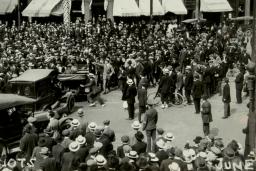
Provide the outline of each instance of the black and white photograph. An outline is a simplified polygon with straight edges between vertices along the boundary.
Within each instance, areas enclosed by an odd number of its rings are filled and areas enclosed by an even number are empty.
[[[256,171],[256,0],[0,0],[0,171]]]

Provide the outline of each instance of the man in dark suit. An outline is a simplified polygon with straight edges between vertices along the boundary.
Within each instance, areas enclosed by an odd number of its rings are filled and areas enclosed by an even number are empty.
[[[32,155],[33,150],[37,145],[38,140],[38,136],[34,133],[33,132],[33,128],[32,126],[28,126],[26,130],[25,135],[21,138],[20,143],[20,148],[21,150],[24,154],[26,158],[26,160],[29,160]]]
[[[168,69],[164,69],[164,75],[161,77],[157,93],[160,93],[161,95],[161,100],[162,104],[161,108],[163,108],[163,109],[168,107],[168,98],[170,87],[170,82],[169,71]]]
[[[188,65],[186,68],[186,74],[184,84],[185,91],[185,95],[187,100],[187,104],[190,105],[192,104],[191,97],[190,98],[191,94],[191,90],[193,85],[193,75],[191,69],[190,65],[189,67]]]
[[[244,80],[244,76],[240,68],[239,73],[236,77],[235,81],[236,91],[236,95],[237,103],[240,104],[242,103],[242,92]]]
[[[207,101],[207,96],[205,95],[204,94],[203,99],[201,114],[203,123],[203,131],[205,136],[207,136],[210,132],[210,122],[212,122],[212,119],[211,106],[210,102]]]
[[[147,103],[149,107],[150,108],[146,111],[143,124],[143,130],[147,131],[146,132],[147,140],[147,152],[155,152],[155,142],[154,144],[156,137],[156,127],[158,120],[158,114],[157,110],[153,107],[154,103],[153,100],[149,99]],[[151,145],[152,143],[152,147],[151,149]]]
[[[103,120],[104,128],[103,134],[107,136],[108,136],[109,140],[112,142],[116,141],[115,140],[115,134],[114,130],[110,128],[110,120],[105,120],[104,122]]]
[[[129,136],[128,136],[125,135],[121,137],[121,139],[122,145],[117,147],[117,157],[121,158],[121,159],[125,157],[124,148],[130,148],[130,151],[132,149],[129,144]]]
[[[199,79],[199,75],[195,75],[195,80],[192,88],[192,92],[194,103],[195,109],[195,113],[198,114],[200,113],[200,103],[201,97],[203,93],[203,85],[201,81]]]
[[[223,119],[225,119],[229,117],[230,115],[230,105],[231,99],[230,92],[229,79],[227,78],[225,78],[225,84],[223,88],[223,95],[222,100],[224,104],[224,115]]]
[[[128,87],[125,94],[125,99],[127,100],[128,108],[128,112],[129,116],[128,120],[133,120],[134,118],[134,114],[135,110],[134,106],[135,100],[135,96],[137,95],[137,91],[132,79],[128,79],[127,81]]]
[[[141,120],[141,115],[145,113],[146,112],[147,98],[147,91],[145,85],[146,84],[141,84],[141,88],[139,90],[138,88],[138,93],[139,109],[138,120],[141,124],[142,121]]]
[[[146,152],[147,146],[147,145],[144,141],[143,143],[144,135],[143,136],[142,132],[139,131],[135,134],[136,140],[137,138],[137,143],[132,146],[132,150],[136,151],[138,154],[139,155]]]
[[[140,76],[140,80],[138,84],[138,88],[139,90],[142,86],[143,84],[146,89],[149,87],[149,82],[147,78],[145,73],[143,72]]]
[[[78,167],[80,162],[78,156],[77,158],[76,152],[79,150],[80,146],[78,142],[74,141],[73,142],[69,144],[69,152],[65,152],[63,155],[61,162],[61,171],[67,171],[76,170]]]

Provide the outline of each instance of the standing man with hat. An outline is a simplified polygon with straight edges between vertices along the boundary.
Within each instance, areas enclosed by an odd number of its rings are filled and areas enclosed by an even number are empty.
[[[192,88],[192,92],[194,103],[195,109],[195,113],[198,114],[200,113],[200,103],[201,97],[203,93],[203,85],[201,81],[199,79],[199,75],[197,75],[199,74],[195,75],[195,78],[194,83]]]
[[[236,93],[237,104],[241,104],[242,102],[242,93],[244,81],[244,75],[241,70],[243,69],[241,67],[239,70],[238,76],[237,74],[235,81]]]
[[[147,103],[148,103],[149,109],[146,111],[143,124],[143,130],[147,131],[146,132],[147,140],[147,152],[155,152],[156,150],[155,146],[156,134],[156,130],[158,119],[158,114],[157,110],[153,107],[154,103],[153,100],[149,99]],[[152,144],[152,148],[151,146]]]
[[[146,153],[147,145],[143,140],[144,138],[144,136],[142,132],[138,131],[135,135],[136,140],[137,138],[137,143],[132,146],[132,150],[136,151],[138,154],[139,155],[143,153]]]
[[[140,123],[142,123],[141,119],[141,115],[145,113],[146,112],[147,98],[147,91],[145,83],[143,83],[142,82],[141,87],[142,88],[138,89],[138,96],[139,106],[139,110],[138,119]]]
[[[137,94],[137,90],[132,79],[128,79],[127,81],[128,87],[125,93],[125,99],[127,100],[128,108],[128,112],[129,116],[128,120],[133,120],[134,118],[135,107],[134,106],[135,101],[135,97]]]
[[[206,135],[207,137],[210,132],[210,122],[212,122],[211,104],[207,101],[207,97],[205,94],[203,97],[202,110],[201,112],[203,124],[203,130],[205,137]]]
[[[162,106],[160,107],[163,109],[168,107],[168,98],[170,87],[170,83],[171,81],[169,75],[169,71],[166,67],[163,71],[164,75],[161,77],[159,85],[157,92],[158,93],[160,93],[161,97]]]
[[[115,134],[114,130],[110,128],[110,120],[105,120],[104,122],[103,120],[104,127],[103,134],[107,136],[108,136],[109,140],[112,142],[116,141],[115,140]]]
[[[187,104],[190,105],[192,104],[191,98],[190,95],[191,97],[191,92],[193,85],[193,75],[191,69],[190,65],[189,67],[188,65],[185,70],[185,75],[186,73],[184,84],[185,91],[185,95],[187,100]]]
[[[78,142],[74,141],[69,144],[69,152],[65,152],[63,155],[61,163],[62,169],[61,167],[61,171],[66,171],[77,170],[78,166],[78,161],[75,161],[78,159],[76,153],[80,148],[80,146]]]
[[[225,78],[225,84],[223,88],[223,95],[222,100],[224,104],[224,115],[223,119],[225,119],[229,117],[230,115],[230,105],[231,99],[230,92],[229,79],[227,78]]]
[[[78,119],[80,123],[80,127],[79,125],[82,135],[85,136],[88,124],[88,123],[85,118],[84,116],[84,112],[83,108],[79,108],[81,109],[78,109],[77,113],[78,115]]]
[[[88,105],[91,107],[96,105],[95,100],[97,100],[100,104],[101,105],[104,107],[105,105],[103,100],[100,95],[100,91],[99,88],[98,88],[96,83],[94,74],[90,73],[89,74],[89,80],[90,78],[89,84],[88,82],[85,86],[85,88],[88,88],[90,90],[88,94],[87,93],[87,98],[90,104]]]
[[[131,151],[132,150],[130,145],[129,144],[129,136],[124,135],[124,136],[121,137],[121,139],[122,145],[117,147],[117,156],[122,159],[123,158],[125,157],[124,148],[126,147],[127,149],[127,146],[130,147]]]

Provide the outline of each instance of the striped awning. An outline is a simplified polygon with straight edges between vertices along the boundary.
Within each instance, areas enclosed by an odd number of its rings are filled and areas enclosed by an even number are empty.
[[[162,5],[164,9],[165,13],[170,12],[171,12],[177,15],[183,15],[187,14],[187,10],[183,2],[181,1],[183,0],[162,0]]]
[[[148,16],[150,15],[150,0],[140,0],[139,3],[139,7],[141,11],[141,15]],[[165,13],[163,8],[159,0],[153,0],[153,11],[152,15],[164,15]]]
[[[203,12],[226,12],[233,11],[233,10],[228,1],[226,0],[201,0],[201,4],[200,11]]]
[[[32,17],[48,17],[52,14],[51,13],[55,6],[59,4],[61,0],[32,0],[28,6],[25,9],[22,13],[23,16]]]
[[[114,0],[113,11],[113,16],[125,17],[130,16],[140,16],[141,12],[136,3],[135,0]]]
[[[14,9],[15,9],[18,4],[18,0],[0,0],[0,15],[3,15],[7,13],[12,13]]]

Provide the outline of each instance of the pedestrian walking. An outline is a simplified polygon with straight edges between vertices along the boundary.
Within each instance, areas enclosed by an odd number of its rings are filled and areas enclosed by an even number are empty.
[[[207,96],[205,95],[204,94],[203,99],[201,113],[203,124],[203,131],[205,136],[208,136],[210,132],[210,122],[214,121],[212,120],[211,105],[209,101],[207,100]]]
[[[143,130],[147,131],[146,132],[147,140],[147,152],[155,152],[155,146],[156,134],[156,130],[158,119],[158,113],[156,109],[155,109],[153,105],[154,105],[153,100],[149,99],[147,103],[149,107],[150,108],[146,111],[143,124]]]
[[[230,107],[231,97],[230,92],[229,79],[227,78],[225,78],[225,84],[223,88],[223,96],[222,100],[224,104],[224,115],[223,119],[225,119],[229,117],[230,115]]]

